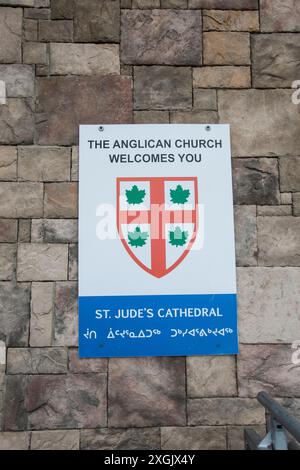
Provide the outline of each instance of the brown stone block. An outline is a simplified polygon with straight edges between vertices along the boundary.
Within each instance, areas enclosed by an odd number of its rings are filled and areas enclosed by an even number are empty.
[[[73,375],[50,375],[28,376],[28,384],[26,392],[26,411],[28,414],[28,425],[30,429],[36,430],[48,428],[52,429],[93,428],[106,426],[107,418],[107,386],[105,374],[77,374]]]
[[[253,10],[258,9],[258,0],[188,0],[189,4],[189,8],[193,8],[197,9],[200,8],[207,9],[238,10],[244,9],[245,10]]]
[[[69,370],[73,373],[91,373],[89,372],[98,373],[107,373],[108,358],[80,358],[78,353],[78,349],[70,349],[68,354],[69,360]]]
[[[212,66],[208,67],[194,68],[193,71],[193,86],[201,88],[247,88],[251,86],[251,78],[250,67],[242,66]]]
[[[242,425],[263,424],[265,421],[265,415],[264,408],[260,405],[256,399],[242,398],[202,398],[198,399],[192,399],[188,401],[188,422],[189,426],[204,425],[212,426],[217,425]]]
[[[259,31],[259,13],[256,11],[242,11],[208,10],[203,11],[203,27],[204,31],[251,31],[249,32]]]
[[[299,370],[292,361],[292,355],[293,351],[290,345],[280,345],[263,344],[259,345],[240,345],[240,353],[238,357],[238,372],[239,396],[256,397],[257,393],[263,390],[275,397],[286,396],[300,397],[299,378]]]
[[[1,105],[0,122],[0,144],[30,144],[33,142],[34,130],[34,120],[32,103],[30,100],[18,98],[8,98],[5,105]]]
[[[0,282],[0,339],[5,341],[7,346],[14,347],[28,346],[29,325],[30,303],[30,285],[26,283],[18,284],[7,282]]]
[[[161,446],[162,450],[187,450],[185,449],[194,450],[226,450],[226,427],[220,426],[216,427],[212,426],[202,426],[200,427],[196,426],[194,427],[165,427],[161,428]]]
[[[205,65],[247,65],[251,64],[250,55],[250,34],[241,32],[205,32],[203,35],[203,61]]]
[[[119,429],[106,428],[102,429],[90,430],[86,429],[81,431],[81,449],[85,450],[152,450],[160,448],[160,433],[158,428],[139,428]]]
[[[258,244],[259,252],[258,261],[260,266],[300,266],[300,218],[291,216],[281,217],[272,217],[257,217],[258,237]]]
[[[154,357],[152,358],[134,358],[110,359],[109,364],[109,425],[115,427],[129,427],[134,426],[138,427],[168,425],[185,425],[185,362],[183,358],[177,357]]]
[[[293,81],[298,80],[300,76],[300,60],[299,62],[300,48],[298,34],[287,33],[281,34],[266,34],[260,35],[258,34],[252,35],[252,56],[253,66],[252,70],[253,82],[253,86],[259,88],[290,88]]]
[[[300,106],[296,106],[292,103],[291,96],[291,90],[257,90],[253,89],[240,91],[236,90],[218,91],[218,104],[219,108],[220,122],[231,124],[232,152],[234,156],[243,156],[247,157],[256,156],[275,156],[298,155],[300,146],[299,120],[300,114]]]
[[[201,13],[197,12],[176,10],[127,10],[122,12],[121,39],[121,59],[123,63],[140,65],[144,64],[181,65],[200,65],[202,61],[202,47],[201,34],[202,28]]]
[[[56,283],[55,294],[54,324],[54,344],[57,346],[77,346],[78,340],[77,304],[78,290],[78,286],[77,282],[64,282]]]
[[[52,42],[72,42],[73,38],[73,21],[69,20],[52,21],[50,20],[39,20],[39,35],[38,37],[39,41]]]
[[[113,123],[132,123],[132,101],[131,80],[126,77],[112,76],[74,77],[63,76],[63,77],[38,78],[38,110],[41,114],[41,118],[37,124],[37,140],[39,144],[51,145],[56,144],[69,145],[78,143],[78,124]]]
[[[119,0],[74,0],[75,7],[74,12],[74,40],[78,42],[119,42],[120,18],[120,4]]]
[[[71,183],[45,183],[45,189],[44,212],[45,217],[58,218],[56,217],[71,218],[76,218],[78,209],[78,183],[73,182]]]
[[[265,158],[250,159],[246,158],[237,158],[232,160],[233,174],[233,192],[235,204],[252,204],[264,205],[279,204],[280,200],[278,174],[278,164],[277,159]]]
[[[188,109],[192,107],[192,84],[191,69],[184,67],[178,67],[156,66],[148,67],[142,66],[134,68],[134,101],[135,109]],[[174,89],[176,89],[176,93],[174,95]]]
[[[263,32],[278,32],[283,31],[300,32],[300,5],[298,1],[292,0],[260,0],[260,8],[261,28]]]
[[[0,12],[0,63],[21,63],[21,50],[22,28],[22,9],[20,8],[1,7]]]
[[[16,180],[17,160],[17,148],[8,146],[0,146],[0,180],[7,181],[12,181]]]

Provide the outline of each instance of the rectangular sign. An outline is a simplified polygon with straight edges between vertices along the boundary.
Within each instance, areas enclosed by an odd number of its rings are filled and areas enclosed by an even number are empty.
[[[161,125],[85,125],[80,127],[79,218],[79,353],[81,357],[161,356],[234,354],[238,353],[235,260],[230,141],[229,125],[166,124]]]

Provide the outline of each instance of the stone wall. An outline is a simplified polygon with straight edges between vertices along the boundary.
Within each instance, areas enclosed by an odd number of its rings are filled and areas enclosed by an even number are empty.
[[[255,399],[257,392],[265,388],[300,416],[300,369],[292,361],[291,342],[300,339],[300,107],[292,103],[292,82],[300,78],[300,3],[293,0],[79,0],[0,0],[0,183],[0,426],[0,448],[9,449],[176,449],[237,449],[242,447],[243,428],[249,424],[262,431],[265,421],[264,412]],[[233,177],[236,223],[236,241],[239,307],[240,353],[239,357],[144,358],[79,360],[77,355],[77,229],[78,123],[231,123]]]

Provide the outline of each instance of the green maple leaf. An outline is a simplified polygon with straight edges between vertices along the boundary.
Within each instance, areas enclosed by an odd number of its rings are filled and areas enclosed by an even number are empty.
[[[146,194],[146,192],[145,190],[141,190],[135,185],[133,185],[131,189],[132,190],[126,190],[126,192],[127,202],[130,204],[138,204],[142,203]]]
[[[184,190],[181,185],[177,185],[176,189],[171,189],[170,192],[171,201],[176,204],[182,204],[186,203],[190,195],[190,191],[188,189]]]
[[[136,227],[134,231],[135,232],[128,232],[128,244],[134,247],[140,247],[144,246],[149,235],[148,232],[141,232],[141,229],[138,227]]]
[[[174,231],[170,231],[169,234],[169,242],[172,246],[176,246],[176,247],[185,245],[187,241],[188,236],[188,232],[187,231],[183,231],[179,228],[181,227],[176,227]]]

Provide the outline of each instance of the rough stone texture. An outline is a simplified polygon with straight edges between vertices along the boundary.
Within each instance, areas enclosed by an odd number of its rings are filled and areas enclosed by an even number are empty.
[[[0,340],[5,341],[7,347],[20,347],[28,345],[29,323],[30,301],[30,285],[24,283],[15,285],[14,283],[6,282],[0,282]]]
[[[300,396],[299,379],[299,369],[292,362],[291,358],[292,350],[290,345],[240,345],[240,354],[238,357],[238,372],[239,396],[255,397],[259,391],[264,390],[276,397],[283,396]]]
[[[226,450],[226,427],[220,426],[216,427],[210,426],[202,426],[200,427],[165,427],[161,428],[161,448],[164,450],[187,450],[185,449],[194,450]]]
[[[254,11],[235,11],[213,10],[205,10],[203,13],[203,27],[204,31],[250,31],[252,32],[259,31],[259,16],[258,12]]]
[[[74,0],[51,0],[51,18],[54,19],[73,19],[74,15]]]
[[[77,220],[71,219],[32,219],[32,234],[31,236],[32,242],[51,243],[60,243],[77,242],[78,237],[78,233]]]
[[[239,67],[235,66],[212,66],[214,67],[209,67],[193,68],[193,83],[194,87],[205,88],[246,88],[250,87],[251,83],[251,78],[250,67],[242,66]]]
[[[8,63],[21,62],[21,48],[22,26],[22,9],[20,8],[1,7],[0,10],[0,63]]]
[[[227,427],[227,432],[228,450],[245,450],[244,429],[248,427],[246,426],[231,426]],[[258,433],[261,438],[265,437],[266,433],[266,427],[262,425],[253,425],[255,426],[251,426],[248,428],[252,429]]]
[[[39,41],[52,42],[72,42],[73,38],[73,21],[63,20],[59,21],[39,20],[39,32],[38,37]]]
[[[19,220],[18,237],[18,241],[22,243],[26,242],[29,243],[31,239],[31,233],[30,220],[28,219],[21,219]]]
[[[38,217],[42,216],[43,210],[43,187],[41,183],[20,183],[0,182],[0,216],[8,218],[27,217]]]
[[[31,437],[31,444],[30,446],[31,450],[79,450],[79,430],[57,431],[53,431],[36,431],[32,432]]]
[[[72,148],[71,167],[71,180],[74,181],[78,181],[79,177],[79,150],[78,146],[73,146]]]
[[[236,370],[234,357],[226,356],[218,356],[196,357],[187,357],[187,393],[189,397],[209,397],[232,396],[237,395],[236,378]]]
[[[0,146],[0,180],[8,181],[12,181],[16,180],[17,172],[17,150],[15,147],[5,146]]]
[[[251,63],[250,58],[250,36],[248,33],[238,32],[205,32],[203,35],[203,61],[205,65],[247,65]]]
[[[208,110],[217,110],[217,100],[216,91],[214,90],[210,90],[194,89],[193,92],[193,106],[195,109]]]
[[[201,65],[202,59],[202,45],[201,30],[202,26],[201,17],[201,12],[184,11],[176,10],[146,10],[142,12],[138,10],[124,10],[122,14],[121,43],[121,59],[126,64],[137,64],[192,65]]]
[[[19,6],[26,6],[30,7],[34,6],[34,1],[36,0],[0,0],[0,5],[4,5]]]
[[[74,16],[74,40],[78,42],[119,42],[119,35],[120,15],[119,0],[74,0],[75,7]]]
[[[6,84],[6,96],[15,98],[30,97],[34,97],[34,67],[27,65],[12,64],[8,65],[0,64],[0,74],[1,80],[4,80]]]
[[[59,374],[67,372],[67,350],[63,348],[55,348],[18,348],[17,349],[9,348],[7,354],[7,374]]]
[[[282,205],[285,205],[292,204],[292,193],[288,192],[281,192],[280,197],[280,201]]]
[[[134,68],[134,73],[135,77],[134,84],[134,101],[135,109],[184,109],[192,107],[191,73],[188,68],[180,67],[155,66],[148,67],[143,66]],[[172,92],[176,88],[176,95]]]
[[[0,246],[0,280],[8,281],[8,280],[13,280],[15,271],[16,245],[8,243],[2,243]]]
[[[135,111],[134,114],[134,123],[137,124],[148,124],[169,123],[169,112],[167,111]]]
[[[161,0],[161,8],[178,8],[183,9],[187,8],[188,4],[188,1],[186,0]]]
[[[32,104],[29,100],[18,98],[7,98],[5,105],[1,106],[0,123],[0,144],[31,144],[33,140],[34,122]]]
[[[300,193],[297,193],[293,195],[293,212],[294,216],[300,216]]]
[[[46,64],[47,62],[47,48],[46,44],[42,43],[34,42],[26,42],[28,43],[24,43],[23,50],[23,62],[27,64]]]
[[[22,450],[28,450],[29,448],[29,441],[30,437],[29,433],[25,432],[0,432],[0,450],[3,451],[7,450],[5,451],[11,450],[9,451]]]
[[[70,179],[70,149],[62,147],[51,147],[29,146],[24,147],[19,147],[18,152],[18,175],[20,180],[35,181],[66,181]]]
[[[106,390],[106,376],[103,374],[78,374],[76,375],[52,375],[28,376],[28,384],[26,392],[26,409],[29,429],[37,430],[44,429],[46,424],[48,429],[68,429],[85,427],[90,428],[105,426],[107,417]]]
[[[240,342],[245,343],[292,343],[295,339],[295,332],[299,331],[300,325],[299,306],[300,282],[300,268],[290,267],[277,267],[271,268],[265,267],[253,268],[238,268],[238,290],[239,332]]]
[[[109,44],[70,44],[52,43],[50,46],[50,73],[56,75],[92,75],[97,73],[100,74],[120,74],[119,55],[119,45]]]
[[[38,83],[38,109],[43,118],[37,123],[37,139],[39,144],[60,144],[67,145],[76,144],[78,140],[78,124],[92,124],[96,122],[107,123],[130,123],[132,119],[132,103],[131,80],[125,77],[111,76],[94,77],[59,77],[39,78]],[[61,126],[62,121],[65,125]]]
[[[133,358],[109,359],[109,384],[108,391],[109,401],[108,418],[110,427],[138,427],[167,425],[184,425],[186,420],[185,411],[185,404],[183,398],[185,394],[185,363],[183,358],[177,357],[157,357],[153,358]]]
[[[66,245],[52,244],[31,244],[25,243],[19,245],[18,251],[17,270],[17,277],[19,281],[54,281],[67,279],[68,250]],[[45,270],[45,265],[48,268]]]
[[[78,278],[78,245],[76,244],[70,244],[69,247],[69,266],[68,279],[71,280],[77,280]]]
[[[292,215],[292,210],[291,205],[282,205],[278,206],[257,206],[257,215],[260,216],[281,216]]]
[[[23,21],[24,27],[23,25],[24,31],[24,40],[27,41],[31,42],[39,40],[38,39],[38,23],[36,20],[30,19],[24,19]]]
[[[257,35],[252,35],[252,49],[253,67],[252,71],[253,79],[253,86],[260,88],[289,88],[294,80],[299,79],[300,73],[300,63],[299,59],[300,47],[297,34],[280,34]]]
[[[20,375],[12,376],[6,376],[6,386],[4,406],[3,421],[3,431],[21,431],[27,428],[27,419],[24,400],[25,398],[25,392],[27,381],[27,376]]]
[[[17,242],[17,220],[9,219],[0,219],[0,242],[3,243]]]
[[[77,302],[78,290],[76,282],[62,282],[56,284],[55,295],[54,324],[54,344],[57,346],[77,346],[78,336],[77,311]]]
[[[258,238],[259,256],[258,258],[259,265],[264,266],[300,266],[300,218],[286,216],[286,217],[257,217]]]
[[[187,410],[188,414],[188,424],[192,426],[202,425],[206,426],[223,425],[241,425],[264,424],[264,408],[258,403],[256,399],[244,398],[202,398],[200,399],[196,399],[188,400],[188,406]]]
[[[299,125],[300,107],[295,106],[291,101],[291,90],[256,90],[233,91],[218,91],[218,97],[220,122],[231,123],[232,152],[234,156],[268,156],[297,155],[299,152],[300,140]],[[289,126],[282,126],[283,122],[288,122]]]
[[[236,260],[237,266],[257,266],[257,239],[256,216],[256,206],[235,206],[235,224]]]
[[[199,124],[218,123],[219,119],[218,117],[218,113],[214,111],[187,111],[183,112],[170,112],[170,123],[187,124],[194,124],[192,123]]]
[[[151,428],[133,429],[117,429],[105,428],[107,429],[85,430],[81,431],[81,449],[84,450],[144,450],[160,449],[160,436],[159,429]]]
[[[246,10],[253,10],[258,9],[258,0],[189,0],[189,8],[194,8],[199,9],[197,8],[212,9],[220,9],[239,10],[242,8]]]
[[[52,336],[52,331],[54,299],[54,287],[53,283],[48,282],[33,282],[32,285],[31,310],[30,323],[30,347],[40,347],[51,346]]]
[[[68,357],[69,359],[69,370],[73,373],[88,373],[92,372],[97,373],[107,373],[107,366],[108,362],[107,358],[90,358],[92,359],[84,358],[79,358],[78,351],[77,349],[70,349]]]
[[[27,8],[25,9],[24,10],[24,17],[38,20],[44,19],[45,20],[50,19],[50,10],[47,8]]]
[[[264,205],[279,204],[280,201],[279,196],[278,169],[278,164],[277,159],[263,158],[252,159],[245,158],[241,159],[233,159],[233,188],[234,200],[236,204],[262,204]]]
[[[296,157],[292,158],[283,158],[279,159],[280,185],[281,191],[300,191],[300,171],[299,173],[300,165],[300,157]]]
[[[73,182],[71,183],[47,183],[45,186],[44,213],[45,217],[58,217],[73,218],[77,217],[78,203],[78,184]]]
[[[294,0],[260,0],[260,11],[261,29],[263,32],[282,31],[300,31],[300,6],[298,2]]]
[[[159,8],[160,6],[160,0],[132,0],[132,8],[142,9],[153,8]]]

